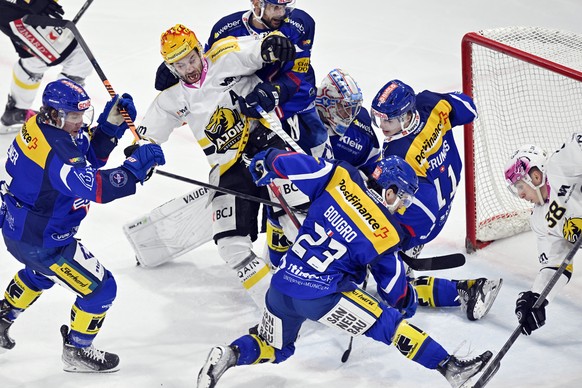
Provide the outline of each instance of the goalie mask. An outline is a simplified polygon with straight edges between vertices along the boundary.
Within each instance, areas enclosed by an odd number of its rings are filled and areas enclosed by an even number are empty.
[[[351,76],[340,69],[334,69],[324,78],[318,90],[318,93],[315,101],[317,110],[325,123],[329,125],[334,132],[341,136],[345,133],[348,128],[359,112],[363,101],[363,96],[361,90],[356,82]]]
[[[70,133],[73,132],[77,133],[81,127],[89,128],[93,120],[93,109],[90,98],[82,86],[68,79],[59,79],[59,80],[48,83],[43,92],[41,114],[43,119],[46,123],[65,130]]]
[[[538,198],[538,204],[542,205],[545,201],[540,190],[546,183],[546,170],[547,152],[543,149],[535,145],[524,145],[514,152],[512,156],[505,166],[504,174],[509,190],[517,197],[523,198],[525,187],[529,187],[535,190]],[[536,169],[540,171],[541,175],[541,181],[535,185],[531,175],[532,169]]]
[[[386,198],[386,190],[392,189],[396,195],[396,200],[391,204],[385,203],[390,212],[393,213],[400,207],[409,207],[413,202],[415,193],[418,189],[418,178],[413,168],[403,159],[395,155],[391,155],[380,160],[371,176],[384,190],[383,198]]]
[[[411,87],[399,80],[391,80],[377,93],[372,103],[371,115],[373,125],[381,130],[386,137],[386,141],[396,140],[406,136],[418,128],[420,121],[420,117],[416,108],[416,96],[414,91]]]
[[[181,79],[188,84],[192,84],[200,80],[205,67],[203,59],[203,49],[201,44],[193,31],[181,24],[177,24],[161,34],[160,42],[160,52],[166,65],[175,76]]]

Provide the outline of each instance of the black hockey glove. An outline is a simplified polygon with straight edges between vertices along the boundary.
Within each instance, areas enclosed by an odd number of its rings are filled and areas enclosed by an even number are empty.
[[[274,62],[278,60],[283,62],[286,61],[290,61],[294,60],[296,52],[294,45],[287,37],[279,34],[271,34],[264,39],[261,46],[261,57],[266,62]]]
[[[516,307],[515,312],[519,322],[522,325],[521,330],[523,335],[530,335],[535,330],[543,326],[546,320],[545,307],[548,303],[546,299],[539,308],[534,309],[533,307],[540,295],[531,291],[530,291],[520,293],[516,303]]]
[[[178,83],[179,79],[171,72],[163,61],[159,66],[156,72],[155,85],[155,90],[162,91]]]
[[[254,90],[245,97],[239,97],[238,101],[241,113],[248,117],[257,118],[261,118],[260,113],[256,109],[257,105],[261,107],[267,112],[272,110],[279,104],[279,90],[278,85],[265,82],[262,82],[255,86]]]
[[[59,4],[54,0],[48,0],[48,2],[44,8],[39,12],[40,15],[44,15],[55,18],[56,19],[62,19],[64,14],[64,11],[61,5]]]

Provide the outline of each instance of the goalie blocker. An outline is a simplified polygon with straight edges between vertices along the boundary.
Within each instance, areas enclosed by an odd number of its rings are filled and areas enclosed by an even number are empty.
[[[212,207],[207,205],[210,192],[205,188],[198,188],[181,196],[171,200],[154,209],[149,213],[142,216],[127,224],[123,228],[125,234],[134,249],[138,264],[147,267],[155,267],[172,260],[203,244],[212,240]]]

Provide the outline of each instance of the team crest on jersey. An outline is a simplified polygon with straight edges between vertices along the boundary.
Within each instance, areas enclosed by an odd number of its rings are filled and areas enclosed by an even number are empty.
[[[231,149],[236,149],[240,140],[241,140],[245,124],[242,120],[238,111],[219,106],[211,116],[209,122],[204,129],[207,137],[215,146],[218,153],[224,153]]]
[[[128,176],[126,172],[122,169],[118,169],[109,174],[109,179],[110,183],[115,187],[124,187],[128,180]]]
[[[582,218],[567,218],[564,223],[563,228],[563,235],[565,239],[572,243],[576,242],[581,237],[582,225]]]

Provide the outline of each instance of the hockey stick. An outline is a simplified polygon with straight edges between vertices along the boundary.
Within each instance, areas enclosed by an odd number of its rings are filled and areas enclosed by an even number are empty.
[[[283,208],[280,204],[275,202],[271,201],[258,197],[243,193],[237,191],[203,182],[192,179],[157,169],[156,168],[155,173],[164,176],[203,187],[235,196],[248,200],[279,208]],[[288,207],[289,209],[300,213],[304,213],[305,211],[291,207]]]
[[[34,27],[39,27],[54,26],[69,29],[73,34],[97,73],[108,92],[112,99],[116,94],[100,66],[75,25],[72,21],[61,19],[54,19],[49,17],[37,15],[27,15],[23,18],[23,22]],[[135,137],[135,141],[139,141],[141,138],[137,131],[133,121],[129,115],[124,109],[120,109],[120,112]]]
[[[347,348],[344,352],[341,358],[341,362],[343,363],[347,362],[352,350],[354,336],[352,335],[350,338],[350,340]],[[362,285],[362,290],[366,290],[370,273],[369,267],[367,267],[366,271],[366,275],[364,281]]]
[[[292,148],[295,152],[299,153],[306,154],[306,153],[295,141],[290,135],[286,133],[282,127],[281,122],[277,116],[269,113],[264,110],[259,104],[255,108],[264,120],[268,122],[270,129],[274,132]]]
[[[269,123],[270,129],[274,132],[283,140],[293,148],[295,152],[306,154],[291,137],[283,130],[282,125],[279,118],[268,113],[258,104],[256,107],[257,112]],[[272,190],[274,195],[280,203],[280,206],[290,218],[296,228],[298,229],[302,226],[278,188],[274,182],[270,182],[268,186]]]
[[[87,0],[75,16],[72,20],[73,23],[76,24],[88,8],[94,0]]]
[[[484,387],[499,369],[501,360],[509,350],[513,344],[521,334],[522,325],[520,323],[516,328],[500,350],[484,371],[482,375],[473,386],[473,388],[480,388]],[[577,240],[561,264],[546,285],[532,308],[532,309],[539,308],[546,299],[549,293],[553,288],[565,270],[567,266],[571,264],[573,258],[582,244],[582,236],[579,236]]]
[[[464,265],[466,260],[464,255],[460,253],[429,257],[427,258],[413,258],[400,252],[401,257],[406,264],[414,270],[419,271],[440,270],[454,268]],[[353,339],[352,335],[348,347],[342,356],[341,360],[344,364],[348,359],[352,349]],[[363,284],[363,289],[365,290],[367,285],[368,274]]]
[[[412,258],[401,251],[400,255],[402,259],[408,266],[414,270],[421,271],[439,270],[459,267],[465,264],[466,260],[464,255],[460,253],[448,254],[440,256],[436,256],[425,258]]]

